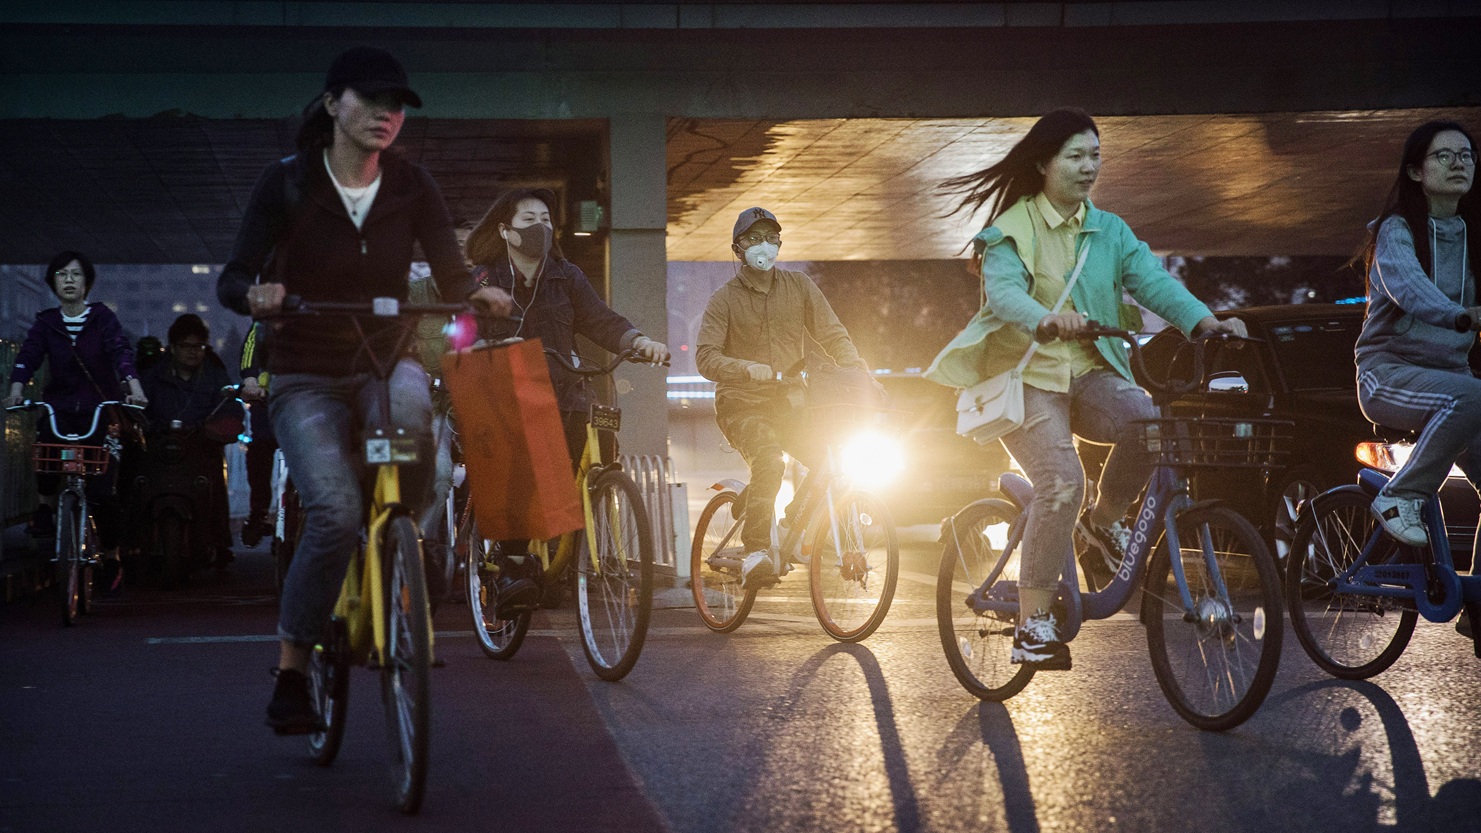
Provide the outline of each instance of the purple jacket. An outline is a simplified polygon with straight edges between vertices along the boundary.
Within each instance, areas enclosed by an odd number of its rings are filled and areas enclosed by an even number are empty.
[[[33,377],[45,359],[50,365],[50,377],[41,397],[60,412],[90,414],[99,402],[109,399],[121,399],[126,390],[119,382],[137,376],[131,349],[120,322],[111,309],[102,303],[90,303],[88,317],[78,337],[74,350],[64,325],[60,308],[49,308],[38,313],[18,354],[10,379],[12,383],[26,383]]]

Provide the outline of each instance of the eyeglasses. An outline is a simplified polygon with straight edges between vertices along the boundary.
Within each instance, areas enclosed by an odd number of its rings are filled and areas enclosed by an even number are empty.
[[[187,342],[174,345],[182,351],[199,352],[206,350],[207,345],[203,343],[191,343]]]
[[[1449,168],[1458,160],[1465,166],[1475,165],[1477,155],[1471,150],[1456,151],[1448,149],[1443,149],[1427,154],[1427,158],[1433,158],[1444,167]]]
[[[781,238],[779,232],[750,232],[740,237],[738,241],[745,249],[765,242],[777,245],[781,245]]]
[[[85,272],[80,269],[62,269],[53,273],[55,277],[76,278],[85,278]]]

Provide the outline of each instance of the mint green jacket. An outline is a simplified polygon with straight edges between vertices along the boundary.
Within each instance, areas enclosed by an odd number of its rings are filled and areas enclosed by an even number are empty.
[[[1034,230],[1028,207],[1031,196],[1020,199],[972,240],[981,256],[986,303],[966,327],[936,357],[924,377],[943,385],[964,389],[1014,368],[1027,350],[1039,321],[1051,311],[1031,296],[1035,259]],[[1127,306],[1130,320],[1123,318],[1123,291],[1186,334],[1211,311],[1168,273],[1122,219],[1087,202],[1087,214],[1077,240],[1076,259],[1085,245],[1090,247],[1082,273],[1071,292],[1075,308],[1097,322],[1136,331],[1140,326],[1139,311]],[[1101,338],[1094,345],[1112,369],[1133,382],[1127,346],[1118,340]]]

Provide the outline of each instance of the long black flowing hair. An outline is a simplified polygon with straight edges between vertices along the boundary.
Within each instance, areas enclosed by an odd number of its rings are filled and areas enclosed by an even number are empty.
[[[1093,118],[1078,108],[1058,108],[1042,116],[1021,140],[1013,146],[1002,160],[984,169],[945,180],[938,189],[946,195],[958,195],[962,198],[947,216],[966,210],[974,213],[989,204],[988,226],[1002,213],[1023,197],[1035,195],[1044,188],[1044,176],[1039,167],[1051,161],[1071,137],[1089,130],[1100,136]]]
[[[1405,142],[1396,178],[1357,258],[1366,276],[1370,275],[1376,253],[1376,244],[1379,228],[1391,216],[1398,215],[1406,221],[1413,239],[1416,256],[1421,267],[1431,278],[1433,252],[1428,231],[1429,203],[1421,184],[1409,175],[1410,168],[1422,168],[1434,139],[1440,132],[1455,131],[1464,135],[1474,153],[1476,147],[1474,139],[1461,124],[1451,121],[1436,120],[1424,123],[1413,131]],[[1459,201],[1457,213],[1466,223],[1468,256],[1474,274],[1481,262],[1481,200],[1477,199],[1474,179],[1472,189]]]

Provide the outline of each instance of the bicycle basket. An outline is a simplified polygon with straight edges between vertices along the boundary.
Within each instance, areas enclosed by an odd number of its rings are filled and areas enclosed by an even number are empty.
[[[33,448],[32,461],[37,473],[95,475],[105,472],[110,462],[110,455],[105,447],[88,445],[45,443],[34,443]]]
[[[1264,419],[1173,417],[1137,421],[1138,439],[1142,450],[1154,464],[1187,470],[1270,468],[1279,466],[1290,452],[1292,422],[1282,420]]]

